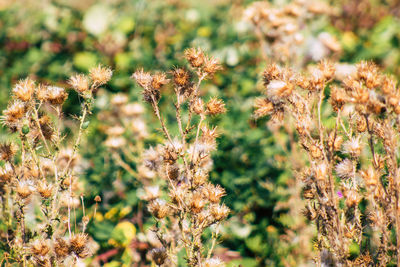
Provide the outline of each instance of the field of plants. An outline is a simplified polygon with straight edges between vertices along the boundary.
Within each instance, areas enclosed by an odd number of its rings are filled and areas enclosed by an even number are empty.
[[[0,266],[124,266],[253,267],[274,266],[400,266],[400,56],[400,2],[396,0],[201,0],[0,0]]]

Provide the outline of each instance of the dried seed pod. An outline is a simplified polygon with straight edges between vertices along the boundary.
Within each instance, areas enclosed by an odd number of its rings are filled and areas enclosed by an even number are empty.
[[[90,253],[87,244],[88,246],[88,235],[84,233],[78,233],[71,237],[69,241],[70,244],[69,249],[71,251],[77,256],[80,258],[84,258],[88,256],[89,256]]]
[[[222,204],[223,205],[212,205],[210,209],[212,214],[216,221],[220,221],[224,219],[228,216],[230,211],[228,207],[226,205]]]
[[[184,53],[186,58],[190,64],[193,68],[198,68],[202,66],[205,62],[205,56],[203,52],[200,48],[188,48],[190,49],[186,49]]]
[[[69,80],[68,81],[69,85],[71,85],[76,91],[80,93],[84,93],[89,90],[89,82],[88,78],[84,75],[80,74],[72,76],[71,76]]]
[[[155,248],[150,251],[151,258],[153,259],[154,263],[160,266],[164,263],[168,256],[166,249],[163,247],[159,248]]]
[[[210,115],[215,115],[223,113],[227,112],[226,111],[225,105],[222,100],[214,97],[210,99],[206,106],[206,113]]]
[[[173,76],[173,80],[176,85],[180,87],[186,87],[189,85],[190,81],[190,74],[186,69],[182,68],[177,68],[172,71]]]
[[[70,251],[68,242],[63,238],[56,238],[55,242],[54,243],[54,250],[56,257],[60,259],[64,258],[69,255]]]
[[[15,85],[15,86],[12,91],[15,97],[20,100],[24,102],[27,102],[32,99],[35,88],[35,82],[29,78],[25,78],[27,79],[21,80]]]
[[[100,86],[105,84],[111,79],[112,75],[112,71],[111,69],[107,67],[102,67],[101,65],[97,65],[99,66],[93,68],[89,70],[89,75],[92,80],[96,86]]]
[[[148,208],[150,212],[151,213],[158,219],[162,219],[164,218],[168,215],[170,210],[166,201],[161,199],[155,199],[149,204]]]

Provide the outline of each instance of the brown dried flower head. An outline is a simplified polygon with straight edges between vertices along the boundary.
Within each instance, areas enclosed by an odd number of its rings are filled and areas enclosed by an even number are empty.
[[[31,100],[32,97],[35,89],[35,85],[34,81],[29,78],[25,78],[27,79],[21,80],[14,86],[13,91],[12,91],[15,97],[20,100],[26,102],[30,100]]]
[[[358,137],[353,137],[349,140],[344,143],[343,146],[343,152],[349,154],[353,157],[359,157],[361,153],[362,149],[362,146],[359,135]]]
[[[193,103],[192,107],[194,112],[199,115],[204,113],[204,104],[202,99],[200,98],[196,98],[193,102]]]
[[[294,88],[292,83],[287,83],[286,81],[280,80],[273,80],[267,85],[266,90],[266,94],[270,99],[274,101],[278,101],[283,98],[290,96]]]
[[[173,76],[173,80],[176,85],[180,87],[187,87],[190,83],[190,74],[186,69],[182,68],[175,68],[172,72]]]
[[[40,256],[44,256],[48,254],[50,250],[49,242],[48,240],[44,240],[36,239],[31,245],[31,251],[33,255]]]
[[[224,219],[228,216],[230,211],[228,207],[224,204],[220,205],[212,205],[211,208],[211,213],[215,219],[216,221],[220,221]]]
[[[57,238],[55,242],[54,243],[54,251],[57,258],[64,258],[69,255],[70,251],[69,249],[69,245],[67,241],[63,238]]]
[[[105,84],[111,79],[112,75],[112,71],[111,69],[107,67],[102,67],[101,65],[97,65],[99,66],[93,68],[89,70],[89,74],[92,80],[96,85],[96,86],[100,86]]]
[[[10,163],[9,162],[5,162],[7,163],[3,166],[5,167],[0,167],[0,182],[5,183],[6,183],[10,182],[12,177],[13,177],[14,171]]]
[[[164,263],[168,256],[166,249],[163,247],[159,247],[161,248],[153,248],[150,252],[151,257],[156,265],[160,266]]]
[[[212,57],[207,57],[206,56],[205,61],[203,68],[203,71],[206,73],[208,77],[213,77],[216,72],[220,70],[222,70],[222,68],[219,62],[216,58]]]
[[[149,88],[151,84],[152,78],[151,74],[148,72],[144,72],[143,68],[136,70],[131,77],[136,80],[136,81],[142,88],[147,89]]]
[[[203,52],[200,48],[188,48],[190,49],[186,49],[184,53],[186,58],[190,64],[193,68],[198,68],[202,66],[204,64],[205,60],[205,56]]]
[[[254,113],[255,118],[259,118],[271,114],[274,109],[274,106],[272,102],[265,98],[256,98],[256,99],[254,103],[255,110]]]
[[[16,191],[17,193],[20,198],[25,199],[29,197],[33,192],[32,189],[33,189],[32,185],[32,181],[28,180],[22,180],[17,183]]]
[[[204,198],[203,194],[202,194],[198,192],[192,195],[190,199],[190,210],[194,213],[200,213],[204,207],[206,203],[206,201]]]
[[[169,82],[169,79],[167,79],[166,74],[162,72],[161,72],[154,75],[153,75],[151,83],[152,88],[158,90],[162,87]]]
[[[3,143],[1,144],[0,145],[0,160],[4,160],[5,161],[10,162],[12,161],[14,156],[16,152],[16,146],[11,143]]]
[[[263,75],[264,85],[267,86],[273,80],[278,80],[282,79],[282,71],[278,65],[274,64],[269,64],[263,73]]]
[[[352,161],[348,159],[343,160],[343,161],[336,165],[335,169],[338,176],[343,179],[346,179],[351,177],[355,175],[354,174],[355,169]]]
[[[87,77],[85,75],[81,74],[76,74],[78,75],[71,76],[68,82],[77,92],[82,93],[83,93],[89,90],[89,81]]]
[[[166,217],[169,213],[169,209],[168,205],[165,200],[160,199],[156,199],[152,201],[148,207],[150,212],[151,213],[158,219],[162,219]]]
[[[219,203],[222,197],[226,195],[226,190],[219,185],[217,185],[215,186],[210,183],[206,185],[204,189],[205,192],[204,192],[210,202],[215,204]]]
[[[2,120],[4,125],[9,126],[9,127],[14,126],[15,123],[24,116],[26,111],[26,107],[24,103],[19,100],[15,100],[17,101],[12,102],[12,104],[8,106],[9,107],[5,110],[3,112]]]
[[[52,195],[53,190],[53,186],[45,181],[40,181],[37,186],[36,188],[38,193],[42,196],[40,197],[47,199],[51,197]]]
[[[56,105],[60,105],[64,103],[68,96],[68,95],[64,88],[55,86],[47,86],[46,90],[47,94],[46,97],[46,101],[50,102],[52,104]]]
[[[90,254],[87,244],[88,246],[88,235],[85,233],[80,233],[76,234],[70,238],[70,245],[69,249],[74,253],[80,258],[84,258],[88,256]]]
[[[215,97],[212,97],[206,105],[206,113],[210,115],[215,115],[225,113],[226,111],[225,105],[223,101],[222,100]]]

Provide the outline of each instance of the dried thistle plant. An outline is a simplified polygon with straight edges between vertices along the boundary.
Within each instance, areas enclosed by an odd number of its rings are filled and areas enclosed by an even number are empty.
[[[12,99],[1,117],[2,123],[11,131],[10,140],[0,145],[0,154],[1,162],[0,173],[1,223],[5,226],[1,232],[1,242],[5,253],[1,257],[3,262],[8,266],[13,263],[23,266],[71,266],[91,254],[91,242],[89,237],[85,232],[89,219],[85,212],[83,201],[83,195],[77,197],[76,193],[80,190],[76,175],[80,162],[78,151],[82,136],[89,123],[87,118],[91,111],[95,91],[110,80],[112,73],[110,69],[99,66],[91,70],[89,75],[77,75],[70,78],[69,83],[78,93],[83,100],[80,117],[78,117],[79,127],[76,131],[72,148],[66,146],[67,140],[63,131],[65,118],[62,111],[62,107],[68,96],[67,91],[61,87],[38,84],[33,80],[29,78],[19,81],[12,90]],[[76,223],[76,210],[81,204],[84,216],[79,229]]]
[[[102,129],[106,135],[105,145],[110,151],[112,157],[119,166],[146,185],[145,176],[138,174],[140,171],[140,167],[135,170],[131,167],[132,164],[137,165],[140,163],[144,148],[144,141],[149,136],[146,123],[143,117],[145,109],[141,103],[135,102],[130,102],[127,94],[119,93],[112,96],[110,102],[110,110],[102,111],[99,115],[99,119],[103,122]]]
[[[319,60],[331,54],[337,53],[342,49],[339,43],[333,36],[326,32],[320,33],[316,39],[311,36],[311,22],[316,20],[324,15],[329,16],[334,13],[334,9],[323,1],[308,1],[298,0],[296,1],[289,1],[288,3],[279,5],[273,2],[263,1],[257,1],[252,3],[244,12],[244,19],[250,22],[257,38],[263,59],[269,62],[279,62],[283,64],[289,64],[292,66],[301,67],[311,59],[306,57],[308,56],[313,60]],[[309,46],[312,52],[309,56],[304,46]]]
[[[225,190],[218,185],[214,185],[208,181],[208,174],[212,165],[210,154],[216,147],[217,130],[206,125],[207,118],[226,112],[225,104],[219,99],[214,97],[205,103],[200,95],[200,86],[202,81],[212,77],[221,67],[216,59],[208,56],[200,49],[190,48],[185,51],[185,56],[191,67],[192,71],[185,68],[174,68],[170,73],[170,78],[163,72],[152,74],[141,69],[136,71],[132,76],[143,89],[142,93],[144,101],[150,104],[161,125],[162,131],[165,137],[165,143],[149,149],[143,153],[143,163],[146,168],[154,172],[165,181],[166,186],[158,190],[147,190],[148,209],[157,221],[155,232],[162,246],[151,251],[152,260],[158,265],[176,265],[178,251],[185,247],[186,255],[186,260],[189,266],[224,266],[223,262],[217,258],[212,258],[212,254],[217,241],[218,231],[218,225],[229,215],[229,210],[225,205],[220,203],[222,198],[225,194]],[[162,94],[162,88],[169,85],[173,88],[175,100],[176,122],[179,133],[174,135],[165,122],[163,114],[160,110],[159,102]],[[212,225],[216,226],[212,239],[210,247],[206,248],[202,239],[203,232]]]
[[[317,261],[319,265],[330,261],[339,266],[366,266],[375,265],[384,266],[389,263],[400,262],[399,199],[398,130],[400,95],[396,80],[389,76],[382,74],[374,64],[366,62],[359,63],[356,67],[356,71],[340,81],[334,81],[335,69],[334,65],[327,61],[323,61],[305,73],[295,73],[289,69],[273,64],[267,67],[263,75],[266,89],[266,97],[258,99],[255,104],[255,116],[259,117],[269,115],[272,121],[282,124],[286,116],[292,118],[298,134],[298,144],[305,150],[309,163],[298,173],[304,184],[303,196],[307,201],[304,213],[309,220],[315,223],[318,231],[316,246],[320,252]],[[350,257],[349,248],[355,244],[360,247],[360,254],[355,259]],[[393,232],[397,238],[390,237]]]

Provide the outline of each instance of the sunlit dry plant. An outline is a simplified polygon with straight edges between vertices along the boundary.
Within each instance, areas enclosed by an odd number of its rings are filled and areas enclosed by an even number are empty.
[[[271,120],[279,124],[285,123],[283,118],[292,118],[298,134],[298,142],[308,155],[308,164],[303,167],[299,175],[304,184],[303,196],[307,201],[304,213],[309,220],[315,223],[318,233],[315,245],[320,250],[317,264],[328,264],[328,260],[336,266],[366,266],[375,265],[384,266],[397,261],[400,265],[399,197],[398,136],[399,105],[400,101],[397,83],[392,77],[382,74],[374,64],[367,62],[360,62],[356,67],[356,72],[348,74],[347,78],[334,82],[335,66],[327,61],[323,61],[317,66],[304,73],[296,73],[287,68],[283,68],[277,65],[268,66],[264,73],[266,98],[257,100],[255,116],[259,117],[269,115]],[[350,246],[358,246],[360,250],[358,257],[350,257]]]
[[[254,2],[245,10],[244,15],[245,20],[250,22],[253,28],[258,41],[263,59],[270,62],[279,62],[285,64],[289,63],[292,66],[300,67],[310,60],[319,60],[333,53],[338,53],[341,49],[339,42],[330,34],[326,32],[322,32],[317,36],[312,36],[311,32],[312,28],[312,22],[325,15],[332,15],[335,10],[322,0],[310,1],[297,0],[295,1],[287,1],[288,3],[279,5],[269,1],[258,1]],[[308,53],[307,50],[312,50],[312,53]]]
[[[216,258],[212,258],[212,254],[217,241],[218,225],[229,215],[229,210],[225,205],[220,203],[225,191],[222,187],[214,185],[208,181],[208,174],[212,165],[210,154],[216,147],[217,129],[207,125],[207,118],[226,112],[225,104],[219,99],[214,97],[205,102],[200,96],[200,85],[202,81],[213,76],[221,67],[216,59],[208,56],[200,49],[191,48],[185,51],[185,56],[190,65],[191,69],[176,67],[170,73],[170,77],[165,73],[158,73],[152,74],[141,69],[136,71],[132,76],[143,89],[143,100],[150,104],[161,125],[162,131],[165,138],[165,143],[149,149],[143,153],[143,163],[146,168],[165,180],[166,187],[159,190],[154,188],[146,188],[148,209],[157,221],[155,232],[162,246],[151,251],[152,260],[158,265],[176,265],[178,251],[183,247],[186,252],[186,260],[189,266],[223,266],[223,262]],[[163,87],[171,86],[174,90],[176,118],[177,127],[179,132],[175,135],[165,121],[159,105]],[[212,238],[211,245],[207,248],[202,238],[204,231],[212,225],[216,226]]]
[[[76,175],[80,164],[78,152],[83,133],[88,126],[89,122],[87,118],[91,111],[94,95],[99,86],[108,82],[112,73],[110,69],[99,66],[90,71],[90,77],[80,74],[70,78],[69,83],[78,93],[82,99],[81,114],[77,118],[79,125],[75,132],[72,146],[67,144],[71,139],[64,134],[64,123],[66,119],[63,114],[62,107],[68,96],[66,89],[62,87],[39,84],[29,78],[20,81],[13,87],[11,100],[1,119],[3,124],[12,133],[8,142],[0,144],[0,153],[1,163],[0,172],[1,221],[4,226],[0,232],[2,248],[5,253],[1,255],[2,263],[10,264],[15,263],[21,266],[71,266],[91,254],[91,240],[85,232],[88,218],[82,205],[84,218],[78,230],[76,210],[83,202],[83,196],[76,195],[80,190]]]

